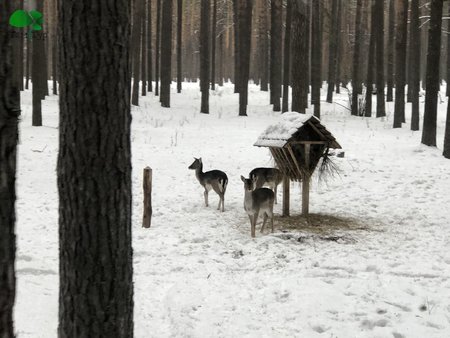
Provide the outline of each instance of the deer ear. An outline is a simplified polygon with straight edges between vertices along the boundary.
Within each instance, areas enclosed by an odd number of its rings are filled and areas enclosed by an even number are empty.
[[[198,159],[201,163],[202,162],[202,158],[201,157]]]
[[[244,176],[240,175],[242,176],[240,176],[242,181],[245,183],[245,179]]]

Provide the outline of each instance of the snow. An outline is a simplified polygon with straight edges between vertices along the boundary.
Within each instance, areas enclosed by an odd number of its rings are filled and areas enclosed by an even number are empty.
[[[318,120],[315,116],[309,113],[307,114],[299,114],[296,112],[288,112],[281,115],[276,123],[267,127],[265,131],[258,137],[258,139],[254,145],[257,146],[262,146],[283,147],[296,131],[306,122],[312,118]]]
[[[266,232],[250,238],[250,223],[243,207],[244,189],[240,177],[256,167],[273,165],[268,149],[253,146],[254,141],[266,128],[279,120],[279,113],[271,112],[268,93],[260,92],[256,86],[250,86],[248,117],[238,117],[238,98],[229,84],[210,93],[211,115],[199,114],[200,96],[198,85],[185,83],[182,95],[172,88],[172,109],[160,108],[158,99],[151,94],[141,100],[141,106],[133,109],[132,140],[133,160],[133,223],[135,314],[135,337],[448,337],[450,329],[450,161],[442,157],[442,150],[420,145],[421,132],[409,131],[410,104],[407,105],[407,122],[402,129],[392,129],[394,102],[387,103],[387,117],[383,119],[354,117],[340,105],[322,103],[322,121],[333,133],[345,150],[345,158],[335,158],[342,171],[341,176],[324,183],[313,182],[310,199],[311,218],[309,223],[299,216],[301,211],[300,188],[298,184],[291,185],[291,219],[281,218],[281,203],[275,206],[275,233]],[[43,128],[31,127],[31,93],[27,90],[22,97],[23,110],[20,126],[20,143],[18,153],[17,206],[17,274],[18,291],[15,312],[15,325],[18,337],[56,337],[58,317],[58,200],[55,169],[58,146],[58,117],[57,97],[51,95],[43,103]],[[202,157],[205,170],[218,169],[225,171],[229,178],[224,213],[217,211],[218,195],[210,193],[210,208],[204,207],[203,192],[192,171],[187,169],[195,157]],[[142,171],[147,165],[153,168],[153,219],[151,229],[142,229]],[[438,125],[438,145],[442,146],[447,102],[439,104]],[[347,92],[336,97],[338,104],[347,105]]]

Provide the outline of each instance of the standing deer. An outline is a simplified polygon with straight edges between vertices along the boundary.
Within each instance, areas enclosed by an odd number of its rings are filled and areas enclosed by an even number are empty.
[[[255,238],[255,231],[257,219],[260,212],[264,215],[263,224],[261,228],[261,232],[263,232],[268,216],[271,222],[271,226],[272,232],[274,231],[273,222],[273,217],[274,193],[271,189],[265,188],[260,188],[253,190],[253,183],[251,179],[247,179],[241,175],[241,179],[244,183],[244,188],[245,192],[244,199],[244,208],[248,215],[251,223],[251,236]]]
[[[219,170],[214,170],[203,173],[203,164],[201,158],[194,158],[195,160],[189,167],[189,169],[195,170],[196,176],[200,184],[204,187],[205,191],[204,192],[205,204],[208,208],[208,192],[212,189],[218,194],[220,198],[218,208],[216,208],[224,213],[224,198],[228,181],[227,175],[223,172]]]
[[[261,168],[256,168],[252,170],[249,174],[250,179],[253,183],[253,188],[256,189],[266,186],[270,187],[274,191],[275,197],[275,204],[277,204],[277,186],[282,182],[283,178],[283,174],[279,169],[275,168],[271,168],[259,167]]]

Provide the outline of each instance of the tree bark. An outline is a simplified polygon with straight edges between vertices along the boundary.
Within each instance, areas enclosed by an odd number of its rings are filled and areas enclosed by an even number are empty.
[[[259,42],[260,48],[260,53],[259,62],[261,69],[261,81],[260,85],[261,91],[268,91],[269,89],[269,42],[268,23],[267,2],[266,0],[262,0],[261,10],[260,14],[259,25],[259,32],[260,38]]]
[[[161,42],[161,92],[160,99],[162,107],[170,108],[170,98],[171,74],[172,46],[172,20],[173,0],[163,0],[162,13]]]
[[[427,69],[426,72],[426,88],[425,107],[422,137],[422,143],[429,146],[436,146],[436,132],[437,106],[439,86],[439,72],[441,39],[441,35],[443,4],[443,0],[431,0],[431,10],[429,26],[428,43]]]
[[[217,0],[213,0],[213,17],[212,24],[211,45],[211,89],[215,91],[216,75],[216,40],[217,14]]]
[[[322,43],[321,16],[321,12],[320,1],[313,1],[312,14],[312,37],[311,60],[311,75],[312,89],[311,102],[314,106],[314,115],[320,119],[320,91],[321,87],[322,59]]]
[[[387,60],[387,93],[386,102],[393,102],[394,73],[394,47],[395,25],[395,0],[389,0],[389,22],[387,50],[388,55]]]
[[[411,71],[410,78],[410,83],[412,87],[411,97],[412,105],[411,130],[415,131],[419,130],[419,102],[420,80],[420,58],[421,50],[420,27],[420,18],[419,0],[411,0],[411,14],[410,33],[411,37],[410,52],[410,67]]]
[[[447,21],[447,58],[446,81],[446,96],[450,96],[450,83],[449,85],[450,79],[450,21],[448,18]],[[447,15],[450,19],[450,5],[448,5],[448,13]]]
[[[327,102],[332,103],[333,99],[333,93],[335,85],[336,79],[337,58],[338,46],[338,10],[338,0],[332,0],[331,23],[331,30],[329,38],[329,54],[328,77],[328,81]]]
[[[131,213],[132,202],[130,127],[131,122],[130,105],[130,2],[126,0],[116,0],[113,7],[109,0],[59,0],[60,46],[60,64],[63,71],[60,75],[60,144],[57,168],[59,199],[60,283],[58,337],[133,337],[133,270],[131,236]]]
[[[151,92],[153,91],[153,67],[152,56],[153,58],[152,52],[153,54],[152,47],[152,15],[153,13],[152,8],[152,4],[153,0],[148,0],[148,23],[147,21],[148,27],[147,48],[147,69],[148,87],[148,91]]]
[[[239,38],[238,36],[239,44],[240,78],[239,78],[241,82],[239,86],[239,116],[247,116],[248,92],[248,87],[250,64],[251,38],[252,12],[252,1],[240,1],[238,5],[238,14]]]
[[[159,89],[160,67],[160,47],[161,25],[161,1],[163,0],[157,0],[156,11],[157,11],[156,16],[156,26],[155,57],[155,95],[159,97]]]
[[[371,8],[370,40],[369,51],[367,69],[366,91],[365,102],[365,108],[364,117],[372,117],[372,103],[373,87],[375,56],[376,36],[376,32],[375,1],[372,1]]]
[[[444,142],[443,149],[443,156],[446,158],[450,159],[450,104],[448,104],[447,111],[446,123],[445,130]]]
[[[183,0],[177,0],[177,93],[181,93],[182,87],[183,76],[182,73],[182,31],[183,25],[182,27],[183,9]]]
[[[341,61],[345,60],[342,58],[343,52],[342,40],[346,40],[341,38],[342,24],[342,4],[341,0],[338,0],[337,18],[337,22],[336,26],[337,26],[336,32],[337,30],[336,41],[337,46],[336,65],[336,84],[335,82],[336,88],[336,93],[338,94],[340,93],[341,77],[341,72],[342,64],[341,66]]]
[[[407,31],[408,9],[408,0],[397,0],[396,17],[397,15],[396,21],[397,23],[395,43],[396,47],[395,84],[396,88],[395,93],[395,102],[393,128],[400,128],[405,119],[405,95],[406,75],[405,75],[407,40]]]
[[[146,68],[147,64],[146,60],[147,60],[146,56],[147,46],[147,26],[146,22],[147,18],[147,11],[146,0],[142,0],[141,23],[141,83],[142,81],[141,94],[142,96],[146,96],[147,92],[147,70]]]
[[[210,26],[209,22],[210,12],[210,4],[209,0],[201,0],[201,9],[200,32],[200,79],[201,101],[201,107],[200,112],[202,113],[209,114],[209,84],[210,80],[209,73],[210,66],[209,37],[209,32]]]
[[[239,38],[239,17],[238,13],[239,1],[243,0],[233,0],[233,4],[234,38],[234,78],[235,84],[234,89],[234,93],[239,93],[240,91],[241,80],[240,77],[240,62],[239,58],[240,56],[239,45],[240,47]]]
[[[290,73],[290,59],[291,53],[290,49],[291,41],[291,33],[292,11],[292,1],[296,0],[287,0],[286,15],[286,20],[285,35],[284,46],[283,79],[283,87],[282,110],[283,113],[289,111],[289,95]]]
[[[281,105],[280,100],[281,96],[282,74],[282,0],[271,0],[271,27],[270,50],[270,93],[274,111],[281,111]]]
[[[20,95],[18,87],[14,85],[12,67],[13,57],[11,45],[11,37],[8,31],[8,17],[13,9],[9,1],[1,1],[0,6],[0,120],[0,204],[0,320],[0,337],[11,338],[15,337],[13,317],[16,288],[15,257],[16,253],[15,226],[15,202],[16,198],[15,187],[16,165],[16,153],[18,137],[18,119],[20,112]]]
[[[358,95],[361,91],[360,87],[361,87],[359,76],[359,70],[361,38],[361,24],[362,4],[362,0],[357,0],[356,14],[355,27],[355,39],[354,48],[352,80],[352,95],[351,114],[355,116],[359,114],[358,104],[359,105]]]
[[[376,16],[377,20],[376,45],[376,77],[377,95],[377,99],[376,116],[381,117],[386,116],[385,109],[385,97],[384,90],[385,92],[384,63],[384,1],[376,1]]]
[[[141,52],[140,54],[141,46],[141,11],[143,6],[140,6],[144,0],[134,0],[132,8],[133,17],[132,36],[132,67],[133,77],[132,96],[131,101],[132,105],[139,106],[139,93],[140,71],[141,71],[140,62]]]

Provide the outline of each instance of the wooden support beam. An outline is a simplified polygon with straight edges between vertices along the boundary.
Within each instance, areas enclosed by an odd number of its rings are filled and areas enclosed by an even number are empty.
[[[152,169],[149,167],[145,167],[143,173],[143,188],[144,192],[143,209],[143,220],[142,227],[146,228],[150,228],[151,226],[152,208],[152,201],[151,197],[152,189]]]
[[[290,215],[290,181],[289,177],[285,176],[283,180],[283,195],[282,212],[282,216],[285,217],[291,216]]]
[[[305,169],[304,176],[302,182],[302,214],[306,216],[309,214],[309,199],[310,177],[309,167],[310,163],[310,144],[306,144],[304,145],[305,149]]]

